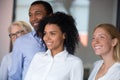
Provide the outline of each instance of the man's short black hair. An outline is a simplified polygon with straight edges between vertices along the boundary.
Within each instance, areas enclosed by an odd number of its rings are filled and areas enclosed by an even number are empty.
[[[31,5],[31,6],[36,5],[43,5],[47,13],[47,15],[54,13],[53,12],[52,6],[47,2],[45,1],[34,1]]]

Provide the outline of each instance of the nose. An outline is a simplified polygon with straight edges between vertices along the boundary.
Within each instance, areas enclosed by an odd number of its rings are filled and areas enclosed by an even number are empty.
[[[95,43],[99,43],[99,38],[96,38],[92,41]]]
[[[43,38],[44,40],[45,41],[46,41],[50,39],[49,35],[47,33],[46,36],[45,34]]]

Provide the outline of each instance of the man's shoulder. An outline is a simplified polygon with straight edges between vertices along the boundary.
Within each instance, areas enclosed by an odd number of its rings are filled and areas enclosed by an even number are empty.
[[[32,32],[28,33],[18,38],[17,38],[15,42],[19,42],[20,40],[20,42],[26,40],[31,40],[29,39],[34,38],[32,34]]]
[[[28,33],[16,39],[16,42],[15,40],[14,45],[20,45],[18,44],[22,45],[22,43],[31,42],[31,40],[34,38],[31,31],[30,33]]]
[[[20,40],[21,39],[25,39],[31,37],[32,35],[33,37],[32,32],[30,32],[18,38]]]

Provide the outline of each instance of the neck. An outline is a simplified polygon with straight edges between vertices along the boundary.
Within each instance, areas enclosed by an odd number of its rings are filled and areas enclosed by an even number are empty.
[[[104,64],[110,64],[115,63],[115,61],[113,57],[113,53],[114,54],[112,50],[111,52],[110,52],[107,54],[101,56],[104,61]]]
[[[56,50],[51,50],[52,55],[53,57],[57,54],[63,51],[64,49],[65,48],[61,48]]]
[[[109,68],[115,63],[115,60],[113,59],[106,59],[108,60],[104,60],[103,66],[108,69]]]

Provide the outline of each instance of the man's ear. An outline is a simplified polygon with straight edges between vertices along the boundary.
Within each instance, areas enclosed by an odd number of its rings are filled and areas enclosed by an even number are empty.
[[[63,34],[63,39],[66,39],[66,33]]]

